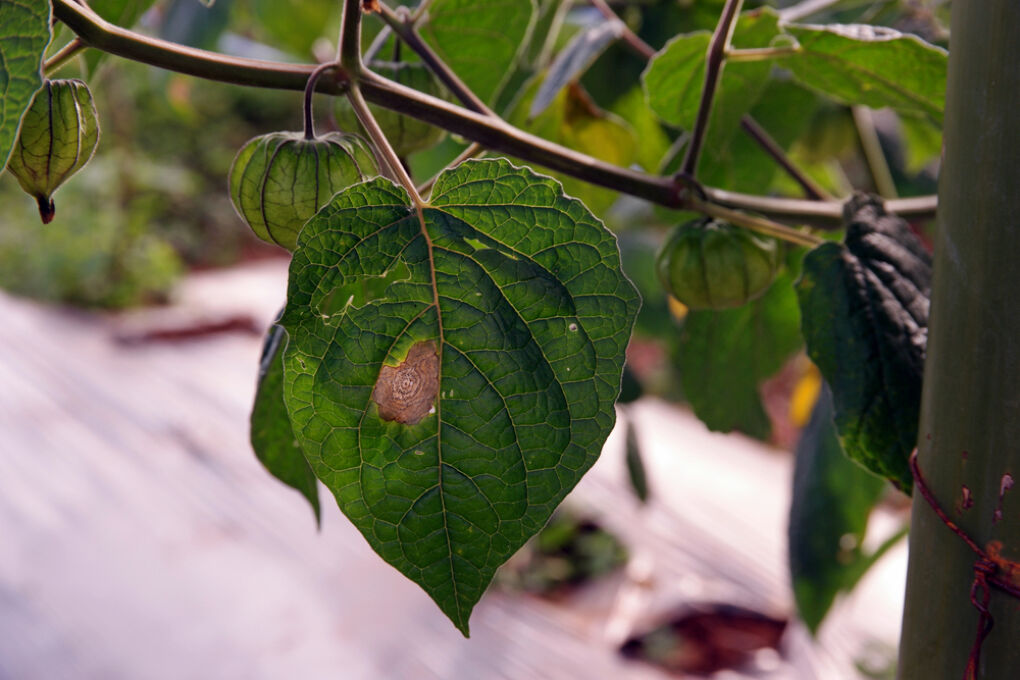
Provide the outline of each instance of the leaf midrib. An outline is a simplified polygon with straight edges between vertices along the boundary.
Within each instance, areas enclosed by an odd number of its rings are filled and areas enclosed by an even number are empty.
[[[438,290],[433,242],[428,232],[424,212],[427,205],[418,200],[413,205],[419,224],[421,234],[427,246],[430,275],[439,336],[437,349],[439,377],[438,377],[439,393],[435,401],[436,419],[437,482],[443,526],[443,531],[446,541],[448,560],[451,577],[450,581],[456,606],[458,628],[465,629],[453,557],[454,557],[447,514],[445,492],[443,485],[442,417],[443,354],[445,347],[445,337]]]

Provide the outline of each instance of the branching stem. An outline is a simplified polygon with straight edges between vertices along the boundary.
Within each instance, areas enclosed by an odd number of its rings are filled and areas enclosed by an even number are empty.
[[[834,200],[831,196],[793,163],[779,144],[748,114],[743,117],[741,123],[743,128],[780,166],[786,172],[803,188],[807,196],[815,200]],[[655,49],[630,30],[613,11],[605,0],[590,0],[591,4],[598,9],[607,20],[621,21],[625,28],[622,37],[632,50],[647,59],[651,59],[656,53]],[[761,50],[728,50],[726,54],[727,61],[732,61],[735,54],[753,53],[767,55],[760,58],[770,58],[780,53],[784,55],[799,48],[766,48]],[[687,144],[687,138],[683,138],[683,144]]]
[[[360,91],[368,101],[440,127],[478,143],[490,150],[507,154],[570,176],[675,209],[685,208],[682,195],[672,178],[655,176],[606,163],[522,131],[500,120],[473,112],[367,72],[359,77]],[[55,16],[75,32],[85,44],[131,60],[211,80],[256,87],[303,91],[311,73],[318,65],[305,65],[240,58],[192,48],[142,35],[110,24],[89,9],[70,0],[52,0]],[[842,220],[842,205],[838,202],[765,197],[727,191],[711,187],[702,187],[709,202],[734,209],[755,211],[775,219],[821,226],[839,226]],[[886,201],[886,209],[909,219],[928,219],[935,214],[936,196]],[[350,70],[343,64],[332,78],[320,78],[316,86],[317,91],[335,95],[343,94],[352,79]]]
[[[679,174],[692,177],[696,176],[696,169],[701,150],[707,130],[715,93],[725,62],[726,56],[743,0],[727,0],[709,45],[706,60],[706,74],[698,111],[690,142]]]
[[[729,209],[700,199],[693,196],[688,203],[692,209],[745,228],[795,244],[811,248],[826,242],[818,236],[765,219],[742,212]]]

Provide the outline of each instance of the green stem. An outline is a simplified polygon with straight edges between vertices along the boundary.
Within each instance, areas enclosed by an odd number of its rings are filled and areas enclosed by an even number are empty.
[[[706,60],[706,74],[694,128],[691,135],[691,140],[679,173],[693,178],[696,174],[696,169],[708,125],[715,93],[725,62],[726,56],[743,0],[727,0],[709,44]]]
[[[383,160],[389,168],[391,173],[406,190],[416,205],[420,207],[425,204],[414,183],[401,160],[392,147],[378,123],[371,112],[357,84],[351,86],[347,92],[347,96],[359,121],[369,135]]]
[[[570,176],[675,209],[683,208],[684,204],[672,178],[655,176],[612,165],[524,132],[500,120],[478,114],[366,72],[360,79],[361,92],[368,101],[440,127],[482,145],[489,150],[507,154]],[[54,13],[88,45],[131,60],[211,80],[256,87],[303,91],[311,73],[318,65],[302,65],[231,57],[145,36],[110,24],[88,9],[69,0],[53,0]],[[775,198],[731,192],[711,187],[703,187],[709,201],[731,208],[756,212],[778,219],[821,226],[839,227],[842,223],[842,203]],[[930,219],[935,214],[936,200],[934,196],[887,201],[886,208],[908,219]],[[315,90],[340,96],[351,81],[351,74],[346,67],[339,67],[335,78],[319,79]]]
[[[43,73],[47,76],[52,74],[88,47],[80,38],[75,37],[46,61],[43,67]]]
[[[895,198],[897,194],[895,183],[881,147],[880,141],[873,120],[871,110],[862,106],[853,106],[851,109],[855,125],[865,158],[868,167],[878,194],[886,198]]]
[[[769,220],[726,208],[694,197],[689,200],[690,208],[710,216],[718,218],[748,229],[798,245],[812,248],[826,242],[819,237]]]
[[[735,49],[726,50],[726,62],[750,62],[765,61],[795,55],[801,51],[800,46],[790,46],[763,48]]]

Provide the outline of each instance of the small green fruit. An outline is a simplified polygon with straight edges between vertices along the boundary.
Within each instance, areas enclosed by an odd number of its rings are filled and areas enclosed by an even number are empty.
[[[378,106],[371,106],[370,109],[390,143],[400,157],[430,148],[442,140],[446,134],[444,130],[421,121]],[[420,63],[377,61],[372,59],[367,66],[376,73],[400,84],[435,97],[446,98],[445,91],[426,66]],[[351,131],[360,130],[360,124],[346,97],[338,97],[335,112],[337,123],[341,129]]]
[[[56,213],[52,195],[57,188],[90,160],[97,146],[99,135],[97,114],[90,91],[84,82],[77,80],[47,80],[37,93],[22,119],[18,138],[13,148],[7,167],[27,193],[36,198],[43,223],[50,223]]]
[[[722,309],[740,306],[762,294],[773,281],[780,264],[778,243],[773,239],[761,236],[724,222],[706,218],[682,224],[674,229],[657,255],[657,270],[663,286],[678,300],[691,309]]]
[[[356,183],[374,177],[378,172],[374,154],[360,137],[335,132],[313,139],[306,138],[302,133],[276,132],[254,138],[241,149],[235,158],[229,174],[230,195],[235,209],[261,239],[294,251],[300,229],[336,193]]]

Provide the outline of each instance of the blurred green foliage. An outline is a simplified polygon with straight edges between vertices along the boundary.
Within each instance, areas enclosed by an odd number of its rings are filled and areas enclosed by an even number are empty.
[[[95,159],[60,191],[57,217],[48,225],[42,225],[30,198],[21,193],[12,176],[6,172],[0,182],[0,202],[4,207],[4,218],[0,226],[0,286],[16,293],[45,300],[65,302],[84,306],[123,307],[163,299],[181,271],[182,263],[174,248],[150,227],[150,221],[159,211],[159,194],[144,192],[123,200],[118,200],[116,174],[122,171],[114,154]],[[138,176],[151,177],[159,171],[149,164],[138,169]]]
[[[161,72],[133,62],[110,59],[90,82],[103,129],[95,158],[56,193],[57,216],[52,224],[41,225],[32,199],[21,192],[10,173],[0,174],[0,287],[21,295],[79,305],[117,308],[164,300],[185,268],[229,265],[245,257],[269,255],[277,250],[259,243],[235,214],[226,191],[226,177],[236,150],[253,135],[272,130],[300,128],[300,95],[235,87]],[[79,76],[79,65],[70,63],[59,75],[65,78]]]
[[[254,239],[231,208],[224,180],[237,149],[256,134],[300,128],[300,94],[238,87],[172,74],[111,57],[89,76],[103,130],[96,159],[57,194],[57,221],[45,229],[38,223],[31,200],[19,193],[8,174],[0,175],[0,286],[25,295],[86,305],[118,307],[163,299],[180,273],[190,267],[224,266],[244,258],[277,252]],[[231,53],[308,61],[316,48],[335,50],[336,7],[310,1],[289,4],[286,26],[265,20],[263,9],[280,4],[255,0],[217,1],[215,18],[198,3],[168,2],[188,15],[148,13],[140,23],[164,36],[175,27],[192,31],[216,25],[199,44]],[[844,196],[852,185],[865,189],[870,182],[847,107],[815,98],[779,75],[752,113],[806,171],[831,192]],[[661,125],[652,115],[639,88],[618,88],[620,82],[637,83],[647,61],[619,42],[610,47],[580,79],[593,108],[613,113],[640,141],[636,159],[614,158],[623,164],[636,160],[649,171],[674,169],[685,151],[681,131]],[[878,130],[900,192],[909,195],[933,191],[939,145],[938,130],[926,122],[887,114]],[[801,190],[745,135],[739,132],[729,152],[721,155],[710,146],[702,163],[703,180],[720,188],[797,196]],[[649,0],[622,12],[621,17],[656,49],[679,33],[713,28],[723,0]],[[500,108],[520,98],[526,84],[573,35],[601,19],[596,10],[578,4],[562,14],[562,24],[552,21],[557,2],[538,2],[544,12]],[[914,32],[938,44],[945,41],[944,17],[913,4],[843,0],[810,17],[811,21],[871,21]],[[662,230],[685,216],[625,196],[599,213],[616,231],[644,231],[645,249],[654,249]],[[665,299],[656,286],[646,292],[646,306],[653,311],[638,325],[645,335],[671,345],[677,326],[664,311]],[[464,141],[457,137],[407,158],[418,181],[430,176],[463,149]],[[564,140],[562,126],[552,135],[535,121],[520,121],[527,130],[578,146],[577,139]],[[81,77],[83,64],[97,65],[87,56],[66,66],[58,77]],[[382,23],[371,15],[366,21],[364,43],[366,49]],[[317,103],[320,130],[330,130],[326,101]],[[635,280],[642,279],[642,264],[629,263],[625,251],[625,265]],[[51,51],[67,41],[66,30],[54,42]],[[763,4],[748,0],[745,10]]]

